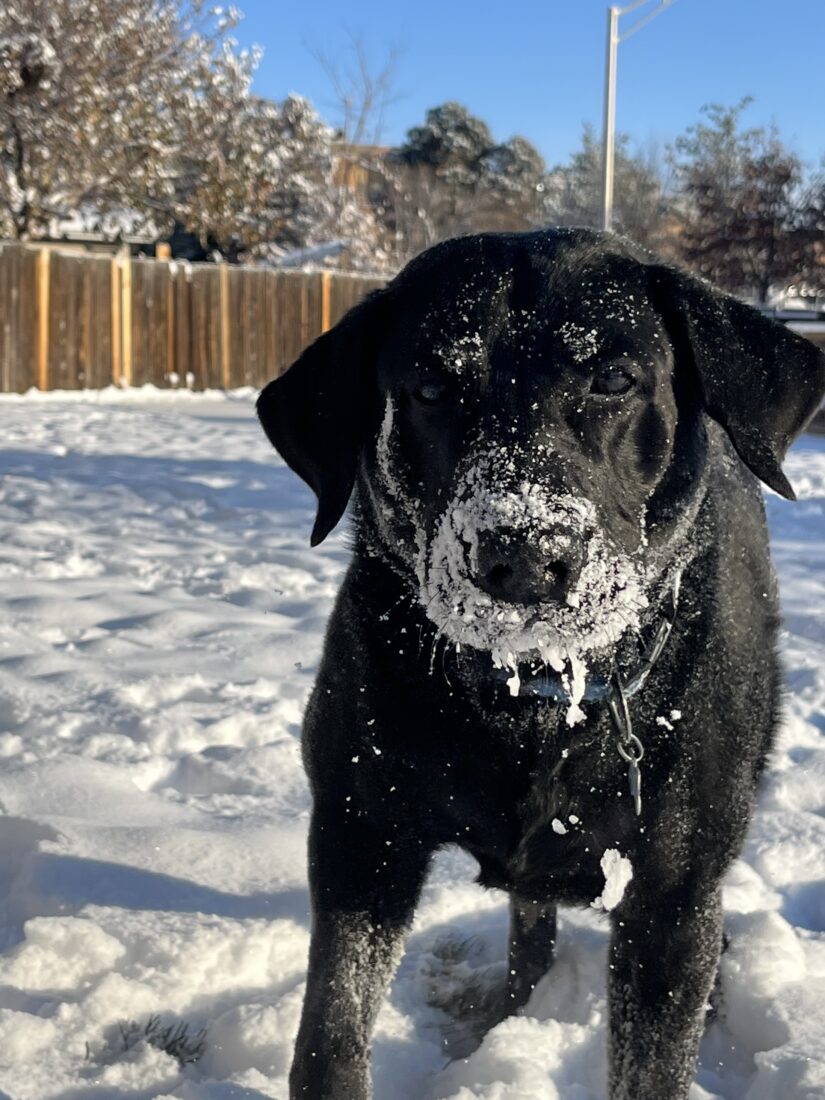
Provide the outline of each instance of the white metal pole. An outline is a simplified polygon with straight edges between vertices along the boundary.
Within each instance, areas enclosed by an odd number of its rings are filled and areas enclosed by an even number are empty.
[[[608,14],[607,48],[604,113],[603,148],[602,226],[604,230],[610,230],[612,225],[615,139],[616,66],[617,60],[619,7],[609,7]]]
[[[644,26],[673,3],[673,0],[660,0],[657,6],[639,19],[623,36],[618,33],[620,16],[628,14],[646,4],[650,0],[636,0],[624,7],[611,6],[608,10],[608,23],[604,115],[603,147],[602,228],[609,231],[612,227],[615,153],[616,74],[618,45]]]

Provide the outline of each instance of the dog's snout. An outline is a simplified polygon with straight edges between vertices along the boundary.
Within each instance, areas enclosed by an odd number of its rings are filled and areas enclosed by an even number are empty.
[[[527,605],[548,601],[564,602],[578,581],[584,561],[584,537],[565,528],[555,527],[536,532],[521,531],[511,528],[500,528],[480,533],[478,539],[478,561],[477,586],[496,600]]]

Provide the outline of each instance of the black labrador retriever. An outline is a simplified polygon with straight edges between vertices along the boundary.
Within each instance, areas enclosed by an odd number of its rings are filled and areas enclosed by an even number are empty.
[[[353,492],[353,556],[329,624],[321,667],[304,721],[304,754],[315,803],[308,850],[313,919],[307,990],[289,1086],[293,1100],[363,1100],[370,1095],[369,1035],[435,850],[456,843],[477,858],[480,883],[510,892],[510,957],[501,1015],[519,1010],[553,961],[556,903],[593,904],[610,912],[610,1097],[614,1100],[678,1100],[687,1096],[721,945],[720,882],[743,840],[782,701],[776,646],[778,609],[759,481],[792,498],[780,463],[824,395],[825,358],[812,344],[706,284],[661,264],[619,237],[583,230],[468,236],[435,246],[348,314],[262,392],[257,408],[269,440],[318,497],[313,546],[339,522]]]

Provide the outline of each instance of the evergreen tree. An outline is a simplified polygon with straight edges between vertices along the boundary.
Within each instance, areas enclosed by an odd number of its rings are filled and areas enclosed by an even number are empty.
[[[406,141],[389,157],[390,193],[387,216],[395,232],[399,254],[403,259],[442,239],[462,233],[495,230],[526,230],[542,223],[544,213],[543,204],[546,170],[542,157],[527,139],[518,136],[497,144],[488,126],[459,103],[449,102],[429,110],[423,125],[409,129]]]
[[[818,235],[805,211],[802,162],[783,144],[774,128],[742,129],[741,116],[751,100],[745,99],[733,108],[712,104],[703,109],[706,120],[692,127],[674,144],[673,159],[680,202],[681,230],[678,241],[682,260],[694,270],[729,290],[766,302],[772,289],[781,290],[811,268]]]
[[[614,169],[614,200],[613,229],[655,250],[665,250],[668,215],[661,172],[653,159],[630,153],[627,135],[619,135],[616,142]],[[603,163],[602,146],[591,125],[584,125],[581,148],[574,152],[568,164],[555,167],[548,181],[547,210],[549,219],[556,224],[600,228],[602,223]]]

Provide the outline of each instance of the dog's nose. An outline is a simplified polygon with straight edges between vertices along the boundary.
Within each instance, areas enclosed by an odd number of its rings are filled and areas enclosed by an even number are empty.
[[[559,526],[533,533],[510,528],[502,528],[481,532],[478,537],[478,572],[476,580],[478,587],[499,601],[531,605],[547,601],[565,602],[578,580],[584,563],[584,537]]]

